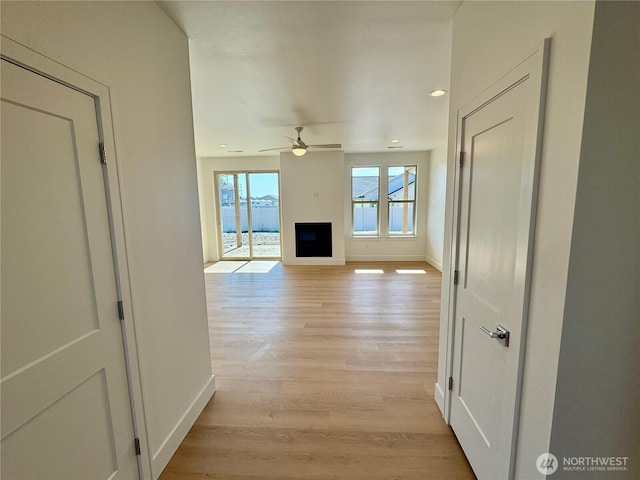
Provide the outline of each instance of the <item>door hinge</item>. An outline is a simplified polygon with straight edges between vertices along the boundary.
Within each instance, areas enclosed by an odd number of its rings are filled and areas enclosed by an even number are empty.
[[[124,320],[124,310],[123,303],[122,301],[118,301],[117,304],[118,312],[118,316],[120,320]]]
[[[453,377],[449,377],[448,382],[448,390],[451,391],[453,390]]]
[[[140,442],[139,438],[135,438],[134,440],[135,454],[137,455],[141,455],[141,451]]]
[[[454,271],[453,280],[453,284],[456,285],[458,284],[459,275],[459,271],[457,270]]]
[[[461,169],[464,165],[464,161],[465,153],[464,151],[461,151],[459,157],[459,166]]]
[[[106,164],[106,153],[105,146],[104,142],[100,142],[99,145],[100,160],[102,164]]]

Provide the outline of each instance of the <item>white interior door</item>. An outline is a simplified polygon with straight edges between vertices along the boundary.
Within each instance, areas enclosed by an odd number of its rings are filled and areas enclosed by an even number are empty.
[[[455,290],[454,337],[450,423],[479,479],[505,479],[511,477],[517,421],[519,377],[524,341],[536,179],[536,164],[543,65],[543,54],[540,50],[461,112],[459,146],[464,153],[463,165],[459,170],[457,252],[458,285]]]
[[[117,306],[117,294],[102,166],[99,158],[97,121],[94,98],[2,60],[1,109],[1,298],[2,324],[1,349],[1,412],[2,416],[1,475],[3,479],[138,479],[138,473],[121,329]]]

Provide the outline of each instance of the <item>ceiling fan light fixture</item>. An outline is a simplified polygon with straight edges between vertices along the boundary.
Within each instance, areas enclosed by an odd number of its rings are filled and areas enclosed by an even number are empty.
[[[258,152],[265,152],[279,150],[287,150],[291,149],[291,152],[295,155],[300,157],[306,154],[307,148],[322,149],[341,149],[343,145],[339,143],[329,144],[317,144],[309,145],[300,139],[300,135],[303,129],[302,125],[294,128],[298,134],[296,139],[290,137],[284,136],[291,141],[292,145],[291,147],[281,147],[266,149],[259,150]]]
[[[292,153],[297,156],[301,156],[305,155],[307,149],[300,146],[294,146],[292,149]]]

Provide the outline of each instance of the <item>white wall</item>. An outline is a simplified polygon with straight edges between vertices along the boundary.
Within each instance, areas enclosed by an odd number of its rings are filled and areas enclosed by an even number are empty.
[[[560,356],[550,451],[558,457],[583,456],[629,457],[629,471],[610,473],[611,478],[640,479],[640,394],[639,390],[640,258],[640,2],[598,2],[596,6],[580,162]],[[580,479],[598,479],[607,476],[602,472],[580,472]],[[576,473],[559,471],[552,478],[576,478]]]
[[[187,41],[186,37],[154,2],[15,2],[2,2],[1,33],[53,59],[110,87],[117,159],[121,171],[126,243],[142,384],[144,415],[148,436],[142,443],[149,446],[154,477],[158,476],[191,424],[213,392],[201,252]]]
[[[447,179],[447,140],[445,139],[442,144],[432,149],[430,154],[428,180],[427,199],[426,261],[442,272],[444,257],[445,204]],[[451,54],[446,65],[448,72],[446,85],[450,85]],[[449,52],[452,48],[452,27],[445,47]],[[447,115],[450,111],[450,94],[446,97],[438,97],[448,102]],[[448,130],[445,134],[455,135],[455,131]]]
[[[214,173],[226,171],[248,171],[252,172],[269,171],[280,171],[280,156],[262,156],[260,157],[212,157],[198,158],[198,189],[200,202],[202,229],[203,257],[204,262],[219,260],[217,229],[217,215],[214,184]]]
[[[343,176],[344,180],[344,240],[346,244],[346,260],[351,261],[424,261],[427,241],[427,204],[428,198],[429,152],[394,152],[392,153],[368,153],[346,154]],[[390,237],[382,231],[379,237],[354,238],[351,234],[352,217],[351,208],[351,168],[355,166],[380,166],[382,170],[394,165],[417,165],[417,179],[418,191],[416,197],[417,214],[416,219],[416,237]],[[380,217],[382,226],[387,215],[381,202],[381,208]],[[385,194],[386,185],[382,184],[381,189],[381,195]]]
[[[594,2],[464,2],[454,17],[451,85],[447,188],[445,226],[443,282],[437,398],[439,406],[443,406],[441,394],[445,389],[446,344],[450,275],[453,178],[456,123],[458,110],[518,63],[548,36],[552,38],[544,138],[543,142],[529,318],[524,366],[521,413],[517,446],[516,471],[517,478],[539,478],[534,459],[549,448],[565,298],[585,100]]]
[[[344,220],[344,153],[340,151],[324,151],[320,152],[309,152],[300,158],[289,152],[280,153],[281,170],[280,175],[281,190],[282,236],[282,260],[284,264],[297,265],[339,265],[345,263]],[[295,254],[295,226],[296,222],[332,222],[332,258],[310,257],[297,258]]]
[[[430,151],[428,177],[427,197],[426,234],[426,261],[439,270],[442,271],[444,249],[444,228],[447,170],[447,147],[444,145]]]

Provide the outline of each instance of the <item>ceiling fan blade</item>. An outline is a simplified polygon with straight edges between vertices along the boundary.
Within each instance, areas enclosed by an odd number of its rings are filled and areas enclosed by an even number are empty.
[[[297,142],[298,141],[294,138],[287,136],[284,137],[289,140],[292,144],[296,144]]]
[[[279,150],[289,149],[292,147],[288,146],[285,146],[287,147],[281,147],[268,149],[264,149],[257,151],[260,152],[272,151]]]
[[[342,148],[342,145],[338,143],[336,144],[329,144],[311,145],[307,145],[308,148]]]

